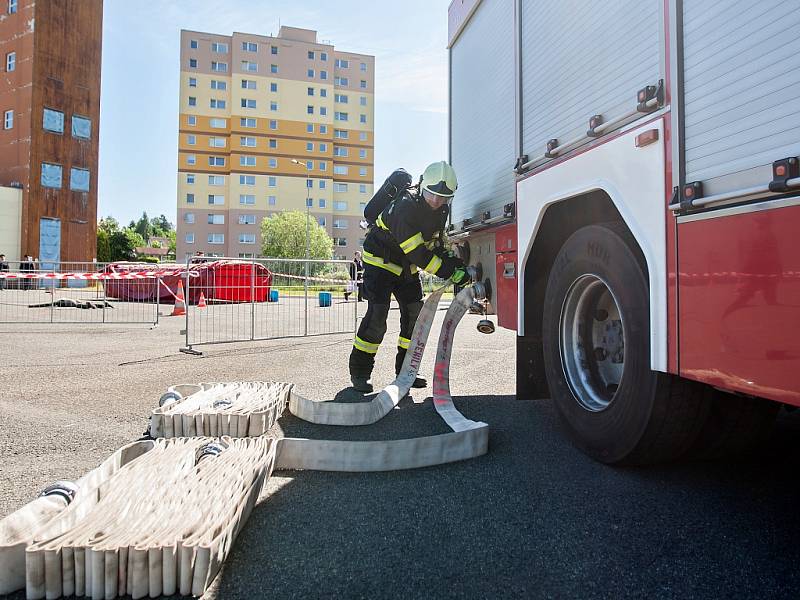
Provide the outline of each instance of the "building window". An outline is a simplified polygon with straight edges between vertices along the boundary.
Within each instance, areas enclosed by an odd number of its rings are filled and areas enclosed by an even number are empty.
[[[349,170],[347,166],[343,165],[334,165],[333,172],[336,175],[347,175]]]
[[[325,180],[321,180],[323,179],[319,180],[319,189],[324,189],[326,188],[326,184]]]
[[[8,130],[13,128],[14,120],[14,110],[9,110],[4,112],[4,129]]]
[[[238,218],[238,224],[243,225],[251,225],[255,224],[256,219],[255,215],[241,214]]]
[[[190,97],[192,96],[188,97],[188,106],[192,107],[196,106],[196,97]]]
[[[209,124],[211,128],[219,128],[223,129],[227,128],[227,120],[219,118],[210,118]]]
[[[240,125],[241,127],[250,128],[255,128],[256,126],[256,119],[254,118],[240,118]]]
[[[320,115],[325,116],[327,115],[327,108],[323,106],[321,107],[320,108]]]
[[[319,152],[322,153],[326,152],[327,150],[327,144],[325,143],[319,143]]]
[[[338,157],[347,157],[349,153],[349,149],[346,147],[338,146],[334,146],[333,151],[333,156]]]
[[[188,81],[189,88],[190,87],[192,87],[196,88],[197,86],[197,79],[192,77],[190,77]]]
[[[367,176],[367,168],[365,167],[360,167],[359,170],[359,176],[363,177]]]
[[[225,186],[225,179],[223,175],[208,175],[208,184],[211,186]]]
[[[240,204],[245,205],[254,205],[255,203],[255,195],[249,194],[241,194],[239,200]]]
[[[186,161],[188,165],[195,165],[196,163],[196,155],[192,154],[188,154],[186,158]]]
[[[195,240],[194,232],[190,232],[185,234],[185,243],[189,244],[193,244]]]
[[[62,166],[57,164],[47,163],[42,163],[41,184],[44,187],[59,189],[62,187]]]
[[[212,61],[211,66],[211,70],[217,72],[227,72],[228,70],[228,64],[225,62],[220,62]]]
[[[325,208],[326,206],[326,200],[322,198],[320,199],[319,200],[319,208]]]
[[[212,99],[214,98],[210,99],[210,108],[215,109],[225,109],[226,107],[226,101],[221,99]]]
[[[189,224],[194,224],[195,222],[195,217],[194,213],[185,213],[183,219],[184,223]]]
[[[278,90],[278,84],[274,82],[271,82],[270,85],[270,91],[273,92],[277,92]]]
[[[310,189],[311,188],[313,188],[313,180],[311,179],[307,179],[306,182],[306,187]]]
[[[250,61],[241,61],[241,69],[246,72],[258,72],[258,67],[257,63]]]
[[[321,161],[318,163],[318,167],[320,171],[326,171],[327,167],[327,163],[325,161]]]
[[[342,103],[348,103],[348,96],[344,94],[335,94],[335,102]]]
[[[257,105],[256,106],[256,101],[255,99],[251,99],[241,98],[241,108],[255,109]]]
[[[313,142],[307,142],[306,145],[306,150],[309,151],[313,151]]]
[[[323,61],[327,61],[328,56],[327,53],[328,52],[320,52],[320,60]]]
[[[363,62],[361,62],[360,65],[360,71],[365,72],[367,71],[367,64]]]
[[[256,237],[254,233],[239,233],[239,243],[246,244],[256,244]]]
[[[74,167],[70,169],[70,190],[84,192],[88,192],[90,184],[90,172],[88,169],[74,168]]]
[[[195,200],[195,196],[194,193],[187,193],[186,196],[186,203],[189,204],[194,204]]]
[[[275,158],[269,158],[268,162],[268,166],[271,168],[277,168],[277,159]]]
[[[359,158],[364,159],[368,158],[367,157],[367,150],[365,149],[359,149]]]
[[[256,165],[256,156],[240,156],[240,166],[255,167]]]
[[[277,46],[271,46],[271,54],[273,55],[277,55],[279,50]]]
[[[310,208],[313,207],[313,199],[311,198],[307,198],[306,201],[306,207]]]
[[[239,177],[239,181],[240,185],[253,186],[255,185],[255,176],[253,175],[240,175]]]
[[[190,40],[190,49],[198,49],[198,41],[196,40]]]
[[[268,177],[268,186],[271,187],[276,187],[277,185],[277,178],[275,177]]]
[[[362,141],[367,141],[368,136],[367,132],[360,132],[359,135],[359,140]]]
[[[19,0],[8,0],[8,14],[15,14],[17,11],[17,1]]]
[[[344,122],[348,121],[348,114],[349,113],[336,111],[334,116],[335,120]]]
[[[219,42],[211,42],[211,51],[217,53],[228,53],[228,44]]]
[[[335,129],[334,132],[334,136],[335,138],[344,139],[348,139],[349,137],[349,132],[345,130],[341,130]]]
[[[307,90],[307,95],[309,96],[313,96],[315,95],[313,87],[308,87]]]
[[[346,219],[334,219],[332,225],[333,229],[347,229],[348,227],[348,223]]]
[[[367,193],[367,185],[365,184],[359,184],[359,192],[363,194]]]
[[[256,147],[256,138],[254,137],[247,136],[244,136],[240,137],[240,145],[244,147]]]
[[[194,115],[188,115],[187,118],[187,125],[191,126],[195,126],[196,124],[196,116]]]
[[[224,203],[224,196],[222,195],[217,195],[209,194],[208,197],[208,204],[211,205],[223,205]]]
[[[345,77],[335,76],[334,81],[335,85],[342,86],[347,87],[349,82],[348,78]]]
[[[273,74],[277,74],[278,72],[278,65],[274,64],[271,64],[270,67],[270,72]]]
[[[248,52],[257,52],[258,48],[257,43],[251,42],[242,42],[242,50]]]
[[[326,220],[325,216],[322,216],[318,218],[318,221],[319,225],[324,227],[326,224]]]
[[[224,218],[224,214],[207,214],[207,223],[214,225],[221,225],[225,222]]]
[[[269,129],[273,130],[277,130],[278,128],[278,124],[277,120],[270,120],[269,125]]]
[[[225,91],[227,88],[227,82],[222,80],[211,80],[211,89],[216,90]]]
[[[327,71],[323,70],[321,70],[320,73],[320,79],[322,80],[326,80],[328,79],[328,75]]]
[[[241,88],[244,89],[253,89],[253,90],[257,89],[257,84],[255,80],[251,80],[243,79],[241,81]]]
[[[186,174],[186,183],[192,186],[195,182],[195,174],[189,173],[190,174]]]
[[[366,89],[367,87],[367,81],[365,80],[360,80],[360,88],[362,89]]]
[[[306,161],[305,165],[308,171],[309,170],[313,170],[313,161],[309,160],[310,161]]]
[[[314,77],[314,69],[308,69],[307,72],[307,77],[312,78]]]
[[[271,149],[275,149],[278,147],[277,140],[275,139],[269,139],[269,148]]]
[[[225,157],[219,156],[208,156],[208,162],[209,166],[224,167],[225,165]]]
[[[276,205],[276,196],[272,195],[268,196],[268,203],[271,207],[272,206]]]
[[[359,209],[362,213],[366,207],[367,202],[360,202],[359,205]]]
[[[348,191],[348,187],[346,183],[334,183],[334,192],[339,193],[345,193]],[[336,208],[336,202],[334,202],[334,208]],[[336,209],[339,210],[345,210],[343,209]]]
[[[367,118],[366,114],[360,114],[360,123],[365,124],[367,123]]]
[[[278,109],[278,103],[274,101],[271,101],[270,104],[270,110],[273,111],[277,111]]]
[[[238,258],[243,259],[250,258],[254,258],[254,253],[244,253],[240,252],[239,254],[238,252]]]
[[[313,60],[315,59],[315,55],[314,51],[308,51],[307,56],[309,60]]]
[[[313,133],[314,130],[313,126],[314,125],[310,123],[306,125],[307,134],[308,133]]]
[[[327,97],[327,90],[324,88],[320,88],[320,97]],[[321,77],[324,79],[327,77]],[[324,73],[324,71],[320,73]]]
[[[213,244],[217,245],[220,244],[224,244],[224,233],[209,233],[207,239],[208,244]]]
[[[360,96],[360,105],[363,106],[367,106],[367,100],[366,96]]]
[[[335,246],[343,247],[347,246],[347,240],[346,238],[338,237],[334,237],[333,240]]]
[[[319,133],[322,134],[327,134],[327,129],[328,131],[327,125],[319,125]]]
[[[196,143],[196,136],[193,134],[188,134],[187,137],[187,145],[195,145]]]
[[[47,131],[63,134],[64,126],[64,113],[60,111],[45,108],[43,111],[43,128]]]
[[[349,61],[345,59],[336,59],[335,62],[335,67],[340,68],[349,68]]]
[[[189,68],[197,68],[197,59],[193,58],[190,58],[189,61]]]

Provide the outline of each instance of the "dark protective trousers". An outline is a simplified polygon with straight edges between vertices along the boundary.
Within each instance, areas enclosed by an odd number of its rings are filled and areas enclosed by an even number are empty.
[[[386,332],[391,296],[394,295],[399,305],[400,313],[400,327],[395,364],[395,374],[399,373],[409,345],[412,332],[422,307],[422,288],[418,273],[409,274],[406,269],[398,276],[383,268],[366,263],[363,278],[364,296],[368,303],[368,309],[358,329],[349,360],[350,376],[370,378],[374,366],[375,356]]]

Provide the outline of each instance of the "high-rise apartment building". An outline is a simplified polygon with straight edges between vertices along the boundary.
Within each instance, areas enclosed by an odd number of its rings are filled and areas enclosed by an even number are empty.
[[[96,255],[96,233],[101,57],[103,0],[0,0],[0,59],[4,73],[0,80],[0,112],[3,118],[0,134],[0,185],[22,189],[21,206],[17,207],[20,232],[14,243],[20,247],[5,251],[10,256],[30,254],[44,263],[55,261],[91,261]]]
[[[374,156],[374,57],[335,49],[331,44],[318,42],[316,31],[282,26],[277,37],[238,33],[228,36],[182,30],[181,35],[181,69],[177,219],[177,257],[202,251],[207,254],[240,257],[260,256],[261,243],[260,224],[264,217],[288,210],[305,211],[329,232],[335,243],[334,255],[351,258],[365,236],[359,225],[364,205],[372,197]]]

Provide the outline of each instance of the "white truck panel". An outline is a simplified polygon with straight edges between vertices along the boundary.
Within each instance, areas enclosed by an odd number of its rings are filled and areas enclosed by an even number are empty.
[[[517,235],[519,264],[518,291],[519,296],[518,335],[525,335],[524,326],[525,291],[524,266],[527,262],[543,216],[550,205],[592,190],[604,190],[611,199],[640,246],[648,265],[650,289],[650,321],[651,369],[667,372],[667,291],[665,211],[665,162],[663,121],[658,119],[591,150],[522,180],[517,185]],[[653,129],[659,130],[659,142],[640,148],[634,147],[637,134]]]

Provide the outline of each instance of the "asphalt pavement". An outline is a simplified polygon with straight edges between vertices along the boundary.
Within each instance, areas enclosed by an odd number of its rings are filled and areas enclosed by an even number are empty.
[[[227,599],[276,598],[797,598],[800,594],[800,529],[798,475],[800,468],[800,415],[783,413],[767,446],[748,460],[677,464],[637,469],[615,469],[593,462],[571,446],[562,435],[550,401],[518,401],[514,396],[514,333],[502,329],[487,337],[474,330],[478,317],[467,314],[456,333],[450,381],[457,407],[469,418],[491,424],[489,454],[470,461],[410,471],[378,473],[275,472],[223,569],[206,597]],[[0,325],[0,412],[3,424],[0,434],[0,519],[24,504],[53,479],[75,479],[144,431],[147,415],[167,385],[200,381],[261,380],[292,381],[306,397],[351,399],[346,368],[351,336],[337,335],[202,347],[201,358],[178,353],[183,319],[163,318],[159,327]],[[431,406],[430,389],[417,391],[376,426],[336,428],[309,425],[288,415],[278,422],[285,435],[336,439],[394,439],[446,431]],[[377,385],[391,381],[398,312],[391,312],[387,342],[378,355]],[[422,373],[432,374],[433,351],[423,361]]]

